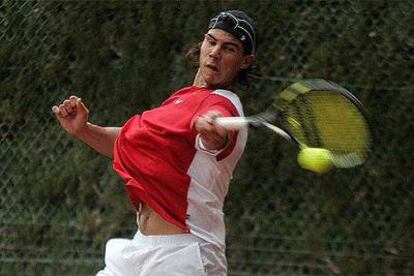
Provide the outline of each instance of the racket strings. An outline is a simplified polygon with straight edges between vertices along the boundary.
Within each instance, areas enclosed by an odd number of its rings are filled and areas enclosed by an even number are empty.
[[[302,97],[298,99],[298,103],[292,107],[295,115],[296,113],[296,117],[303,129],[303,138],[306,139],[306,143],[314,146],[315,147],[323,147],[324,145],[319,129],[314,118],[314,114],[310,104],[307,97]]]
[[[285,107],[284,121],[290,133],[294,136],[302,143],[310,147],[317,147],[329,149],[329,150],[340,157],[343,162],[351,162],[350,159],[359,160],[368,151],[369,143],[369,136],[367,124],[359,109],[348,99],[340,93],[324,91],[313,91],[299,96]]]

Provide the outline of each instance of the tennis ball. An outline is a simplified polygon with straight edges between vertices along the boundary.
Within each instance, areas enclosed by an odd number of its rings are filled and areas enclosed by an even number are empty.
[[[300,150],[298,155],[297,160],[300,166],[305,169],[321,174],[327,172],[333,167],[332,156],[330,151],[326,149],[318,148],[304,148]]]

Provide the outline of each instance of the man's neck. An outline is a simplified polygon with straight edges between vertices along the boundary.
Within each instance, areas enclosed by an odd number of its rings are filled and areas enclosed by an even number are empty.
[[[195,77],[193,82],[193,86],[202,87],[208,87],[207,83],[206,83],[201,74],[200,69],[198,69]]]
[[[232,91],[234,90],[234,84],[218,86],[210,85],[207,84],[201,74],[200,69],[198,69],[198,70],[195,77],[193,81],[193,86],[201,87],[205,87],[213,89],[224,89]]]

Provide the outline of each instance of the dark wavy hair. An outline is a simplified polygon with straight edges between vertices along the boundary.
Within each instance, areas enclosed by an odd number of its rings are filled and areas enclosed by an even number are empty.
[[[254,63],[245,69],[242,69],[236,77],[236,82],[244,88],[249,90],[251,83],[252,79],[257,78],[260,76],[260,70],[258,66]],[[195,65],[199,66],[199,61],[202,42],[201,42],[191,45],[185,55],[186,58],[194,63]]]

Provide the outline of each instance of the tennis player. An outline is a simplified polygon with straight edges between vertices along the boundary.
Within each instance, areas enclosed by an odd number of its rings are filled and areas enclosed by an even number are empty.
[[[242,11],[232,10],[220,13],[211,20],[203,41],[188,56],[197,57],[198,69],[192,85],[174,93],[158,107],[134,116],[122,127],[102,127],[88,122],[88,109],[79,97],[73,96],[51,108],[62,127],[70,134],[84,142],[100,153],[113,159],[113,168],[125,182],[126,191],[133,206],[137,211],[138,230],[133,239],[111,239],[106,243],[105,268],[96,275],[147,275],[154,276],[189,275],[211,275],[218,276],[227,274],[227,264],[225,254],[225,227],[223,215],[223,205],[233,171],[246,146],[247,130],[229,132],[214,123],[215,118],[222,116],[243,116],[242,105],[235,91],[236,83],[243,81],[255,60],[256,40],[256,29],[252,20]]]

